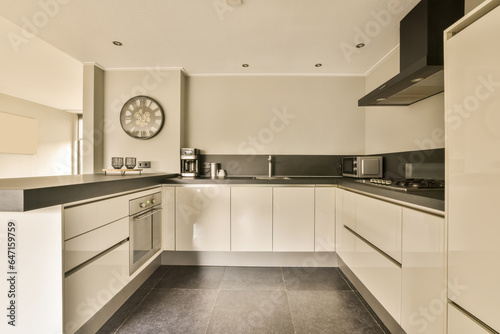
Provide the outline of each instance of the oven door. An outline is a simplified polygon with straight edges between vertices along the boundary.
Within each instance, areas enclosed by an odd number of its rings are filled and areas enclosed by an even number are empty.
[[[157,206],[130,217],[130,275],[134,272],[154,255],[161,247],[161,206]]]

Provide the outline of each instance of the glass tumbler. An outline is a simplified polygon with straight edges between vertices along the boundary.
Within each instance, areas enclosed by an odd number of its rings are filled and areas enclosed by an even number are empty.
[[[122,168],[124,164],[124,159],[121,157],[112,157],[112,162],[111,164],[113,168],[118,169]]]
[[[134,157],[126,157],[125,160],[125,166],[129,169],[134,169],[134,168],[136,165],[136,158]]]

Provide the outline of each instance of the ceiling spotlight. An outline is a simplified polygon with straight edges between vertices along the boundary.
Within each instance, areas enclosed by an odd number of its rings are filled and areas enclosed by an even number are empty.
[[[116,46],[121,46],[124,44],[118,41],[113,41],[112,43]]]
[[[322,67],[322,64],[321,63],[317,63],[316,65],[315,63],[315,67],[319,67],[317,68]]]
[[[249,67],[249,64],[245,64],[247,63],[243,64],[242,63],[242,67],[246,67],[244,68]]]
[[[356,48],[362,48],[366,45],[364,43],[360,43],[356,45]]]

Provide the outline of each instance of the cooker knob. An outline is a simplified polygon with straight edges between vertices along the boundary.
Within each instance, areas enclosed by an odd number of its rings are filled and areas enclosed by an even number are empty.
[[[156,204],[156,203],[155,199],[152,199],[151,202],[152,204]]]
[[[140,202],[140,207],[142,208],[146,207],[146,203],[142,202],[141,204]]]

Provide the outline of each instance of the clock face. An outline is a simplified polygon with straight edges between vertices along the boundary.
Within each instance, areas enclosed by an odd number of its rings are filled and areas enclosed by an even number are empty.
[[[164,123],[164,113],[162,108],[159,103],[150,97],[144,96],[136,96],[127,101],[122,108],[120,115],[120,120],[123,130],[131,137],[139,139],[150,139],[159,133]]]

